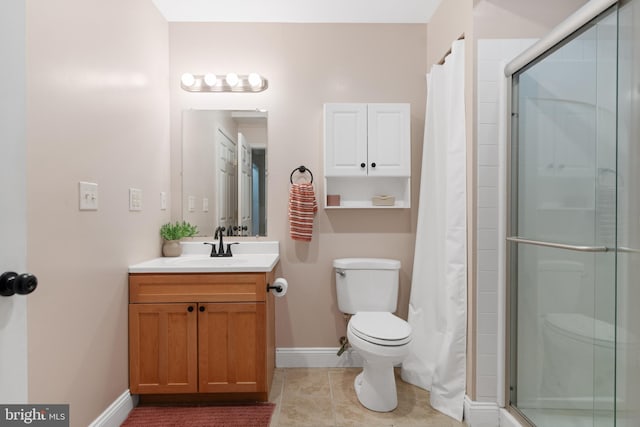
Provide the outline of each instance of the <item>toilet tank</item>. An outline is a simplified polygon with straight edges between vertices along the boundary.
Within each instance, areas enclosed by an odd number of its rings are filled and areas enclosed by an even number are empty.
[[[344,313],[353,314],[364,311],[374,311],[395,312],[397,307],[400,261],[391,259],[369,258],[344,258],[334,260],[333,265],[336,276],[337,299],[339,310]]]

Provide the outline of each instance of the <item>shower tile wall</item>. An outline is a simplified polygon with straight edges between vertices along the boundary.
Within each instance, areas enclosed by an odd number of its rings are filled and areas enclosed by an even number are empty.
[[[476,401],[485,402],[495,402],[497,398],[498,348],[498,296],[499,276],[498,271],[499,221],[503,220],[504,214],[499,211],[499,184],[501,180],[499,166],[499,150],[503,149],[503,143],[499,143],[500,86],[504,77],[502,70],[503,65],[512,59],[536,41],[531,39],[482,39],[478,41],[477,56],[477,154],[477,184],[477,254],[477,352]]]

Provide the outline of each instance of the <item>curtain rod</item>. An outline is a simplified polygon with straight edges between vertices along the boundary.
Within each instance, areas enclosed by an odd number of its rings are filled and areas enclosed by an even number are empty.
[[[617,3],[617,0],[591,0],[567,18],[544,37],[530,47],[507,64],[504,71],[506,76],[510,77],[516,72],[523,68],[539,56],[557,44],[571,34],[583,26],[611,6]]]
[[[443,65],[445,62],[446,57],[451,54],[452,50],[451,46],[437,63],[439,65]],[[463,34],[458,37],[457,40],[464,40],[465,38],[464,32]]]

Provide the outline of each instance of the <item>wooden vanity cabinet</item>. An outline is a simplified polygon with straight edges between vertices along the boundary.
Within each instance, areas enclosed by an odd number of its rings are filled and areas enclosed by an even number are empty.
[[[129,277],[130,294],[129,317],[130,392],[134,394],[151,395],[181,394],[184,400],[267,400],[275,365],[274,296],[266,291],[267,284],[274,281],[273,272],[265,273],[217,273],[213,274],[185,273],[160,274],[152,273],[131,273]]]

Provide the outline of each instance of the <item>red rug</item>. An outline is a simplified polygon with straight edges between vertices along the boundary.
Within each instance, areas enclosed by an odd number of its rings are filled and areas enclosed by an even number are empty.
[[[222,406],[140,406],[133,409],[121,427],[268,427],[275,405],[268,403],[267,404]]]

